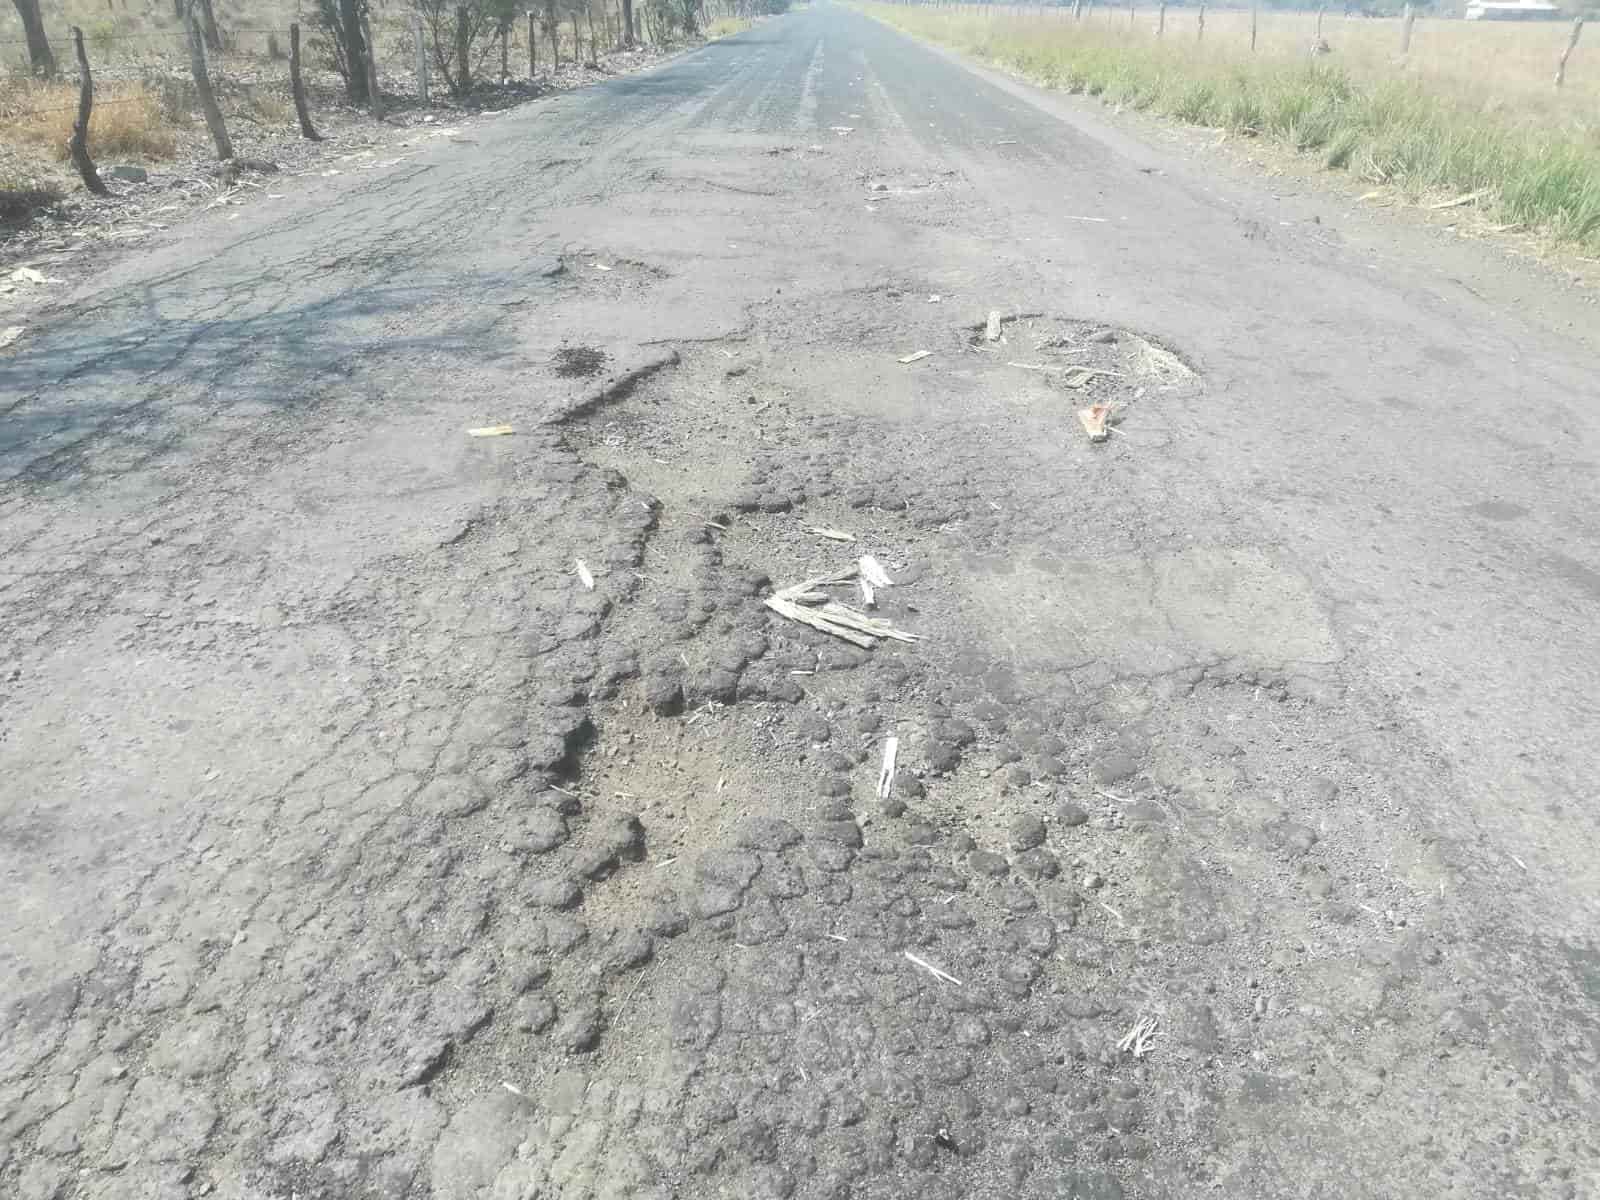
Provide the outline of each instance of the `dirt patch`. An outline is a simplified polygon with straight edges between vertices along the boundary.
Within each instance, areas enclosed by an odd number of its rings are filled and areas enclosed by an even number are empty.
[[[555,356],[556,374],[564,378],[588,378],[599,374],[607,360],[607,356],[603,351],[590,346],[581,345],[577,346],[564,346],[557,350]]]

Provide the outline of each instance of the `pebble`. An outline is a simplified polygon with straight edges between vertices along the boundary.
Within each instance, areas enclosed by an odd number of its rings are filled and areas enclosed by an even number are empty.
[[[652,909],[645,925],[655,935],[669,938],[676,937],[688,928],[688,916],[674,902],[661,901]]]
[[[1009,844],[1014,851],[1025,851],[1041,845],[1046,841],[1047,831],[1044,821],[1036,816],[1029,815],[1016,818],[1011,824],[1009,832]]]
[[[674,715],[680,713],[683,707],[683,690],[680,681],[673,677],[658,675],[646,679],[643,693],[645,702],[651,710],[659,715]]]
[[[936,741],[930,741],[923,747],[923,759],[928,772],[935,775],[942,775],[953,771],[959,764],[961,760],[960,750],[952,744]]]
[[[582,897],[582,888],[574,877],[566,875],[558,875],[532,881],[524,893],[527,901],[537,907],[564,910],[577,906]]]
[[[557,1013],[556,1006],[548,997],[541,995],[523,997],[518,1000],[513,1010],[513,1023],[517,1029],[524,1032],[541,1033],[556,1021]]]
[[[1011,912],[1025,912],[1034,911],[1038,906],[1037,898],[1024,887],[1012,885],[1003,889],[1000,897],[1001,905]]]
[[[1003,856],[985,850],[973,850],[968,858],[968,865],[977,874],[995,878],[1003,877],[1009,873],[1009,864]]]
[[[696,872],[702,879],[729,886],[741,894],[762,870],[762,860],[755,854],[746,850],[710,850],[701,855],[696,865]]]
[[[735,840],[738,845],[752,850],[781,851],[799,843],[802,836],[799,830],[787,821],[777,817],[758,816],[745,818],[735,830]]]
[[[1138,765],[1130,754],[1122,750],[1116,750],[1097,758],[1091,765],[1091,775],[1099,785],[1108,786],[1122,781],[1134,775],[1138,769]]]
[[[1031,879],[1053,879],[1060,873],[1059,861],[1053,853],[1042,847],[1037,847],[1016,855],[1012,866],[1019,873]]]
[[[635,931],[619,937],[606,951],[597,969],[600,974],[620,974],[647,964],[653,956],[654,944],[649,935],[640,931]]]
[[[1076,827],[1086,823],[1089,815],[1086,810],[1076,803],[1066,802],[1059,806],[1056,813],[1056,823],[1060,826],[1066,828]]]
[[[1319,839],[1317,832],[1308,826],[1294,823],[1286,823],[1279,831],[1280,842],[1292,855],[1302,855],[1308,852],[1315,846]]]
[[[817,823],[812,828],[810,837],[820,841],[833,842],[853,848],[860,848],[863,844],[862,832],[855,820],[837,819]]]
[[[601,1029],[601,1010],[594,998],[586,998],[570,1011],[557,1027],[553,1036],[556,1044],[569,1053],[578,1053],[593,1049],[599,1041]]]
[[[1092,872],[1083,876],[1081,886],[1086,890],[1098,890],[1103,886],[1104,881],[1101,875]]]
[[[808,848],[812,861],[823,870],[833,872],[845,871],[855,858],[855,851],[849,846],[839,842],[827,841],[818,841],[810,844]]]

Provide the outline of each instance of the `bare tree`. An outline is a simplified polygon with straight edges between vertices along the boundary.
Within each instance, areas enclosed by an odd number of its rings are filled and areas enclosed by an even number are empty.
[[[621,0],[622,11],[624,26],[624,47],[632,48],[635,44],[635,28],[633,0]]]
[[[216,52],[222,50],[222,41],[214,11],[213,0],[196,0],[198,6],[205,46],[209,51]]]
[[[369,98],[367,61],[368,49],[361,29],[359,0],[318,0],[318,15],[321,25],[330,33],[333,43],[335,64],[345,82],[347,99],[353,104],[365,104]]]
[[[515,0],[476,0],[463,4],[456,0],[411,0],[412,7],[428,29],[434,63],[453,95],[462,96],[471,89],[472,79],[496,44],[496,35],[508,29],[517,9]]]
[[[31,73],[46,79],[54,79],[56,72],[56,63],[48,41],[39,7],[39,0],[12,0],[23,26],[29,55]]]
[[[308,140],[317,141],[322,140],[311,122],[301,74],[300,49],[300,29],[298,23],[290,23],[290,68],[291,88],[297,115],[303,137]]]

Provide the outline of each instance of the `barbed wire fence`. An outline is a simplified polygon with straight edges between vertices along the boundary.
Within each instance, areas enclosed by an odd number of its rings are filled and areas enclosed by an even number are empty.
[[[53,34],[51,46],[72,46],[72,56],[53,79],[38,80],[29,72],[26,39],[0,38],[0,129],[34,124],[26,140],[37,146],[62,138],[88,190],[104,194],[92,160],[96,111],[140,104],[152,112],[123,119],[124,127],[166,133],[194,126],[196,113],[204,118],[225,178],[237,178],[237,169],[272,169],[261,160],[236,155],[228,126],[235,122],[283,136],[298,125],[303,139],[321,141],[310,117],[314,109],[336,109],[352,119],[361,109],[378,122],[402,109],[429,108],[445,93],[469,107],[485,101],[483,87],[522,95],[549,86],[553,77],[600,66],[609,54],[679,40],[646,5],[635,3],[634,41],[628,46],[621,0],[533,0],[536,6],[507,20],[486,20],[482,10],[443,7],[428,20],[412,5],[368,9],[362,22],[368,57],[375,69],[354,87],[347,78],[337,33],[313,15],[305,24],[223,26],[220,47],[209,49],[194,11],[181,18],[185,28],[119,31],[103,17]],[[705,19],[734,12],[751,0],[702,0]],[[74,89],[71,63],[78,66],[77,103],[63,102]],[[68,140],[65,114],[76,113]],[[94,99],[95,89],[113,93]]]
[[[574,25],[571,11],[562,9],[552,30],[543,6],[476,37],[468,58],[473,84],[510,82],[549,76],[554,67],[571,68],[622,48],[623,20],[619,5],[609,4]],[[151,103],[153,91],[168,110],[194,107],[184,29],[127,33],[85,29],[83,38],[98,81],[116,87],[141,86],[141,94],[96,99],[95,108]],[[293,101],[288,62],[289,23],[282,26],[224,26],[222,50],[205,53],[212,82],[232,105],[231,115],[253,120],[249,106],[237,103],[253,92],[287,104]],[[440,55],[453,64],[458,48],[452,43],[439,47],[429,26],[389,9],[372,11],[373,47],[383,96],[393,106],[429,102],[442,95],[437,64]],[[345,89],[331,41],[333,34],[314,19],[301,23],[307,76],[320,103],[349,104],[338,96]],[[21,107],[0,92],[0,121],[26,120],[75,111],[76,103]],[[0,38],[0,61],[17,81],[29,78],[25,39]],[[71,30],[51,30],[51,46],[71,46]],[[63,63],[56,88],[71,87],[71,67]],[[636,44],[647,42],[641,23],[636,23]],[[535,54],[529,56],[529,40],[536,41]]]

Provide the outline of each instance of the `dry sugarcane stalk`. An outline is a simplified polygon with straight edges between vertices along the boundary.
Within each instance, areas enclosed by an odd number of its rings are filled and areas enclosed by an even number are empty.
[[[775,595],[765,600],[766,606],[781,615],[839,638],[864,649],[873,649],[878,643],[878,639],[855,631],[825,619],[812,610],[801,606],[782,596]]]
[[[848,606],[833,602],[821,607],[818,611],[825,618],[837,624],[863,632],[875,637],[890,639],[908,643],[917,641],[918,637],[897,629],[885,620],[870,617]]]

